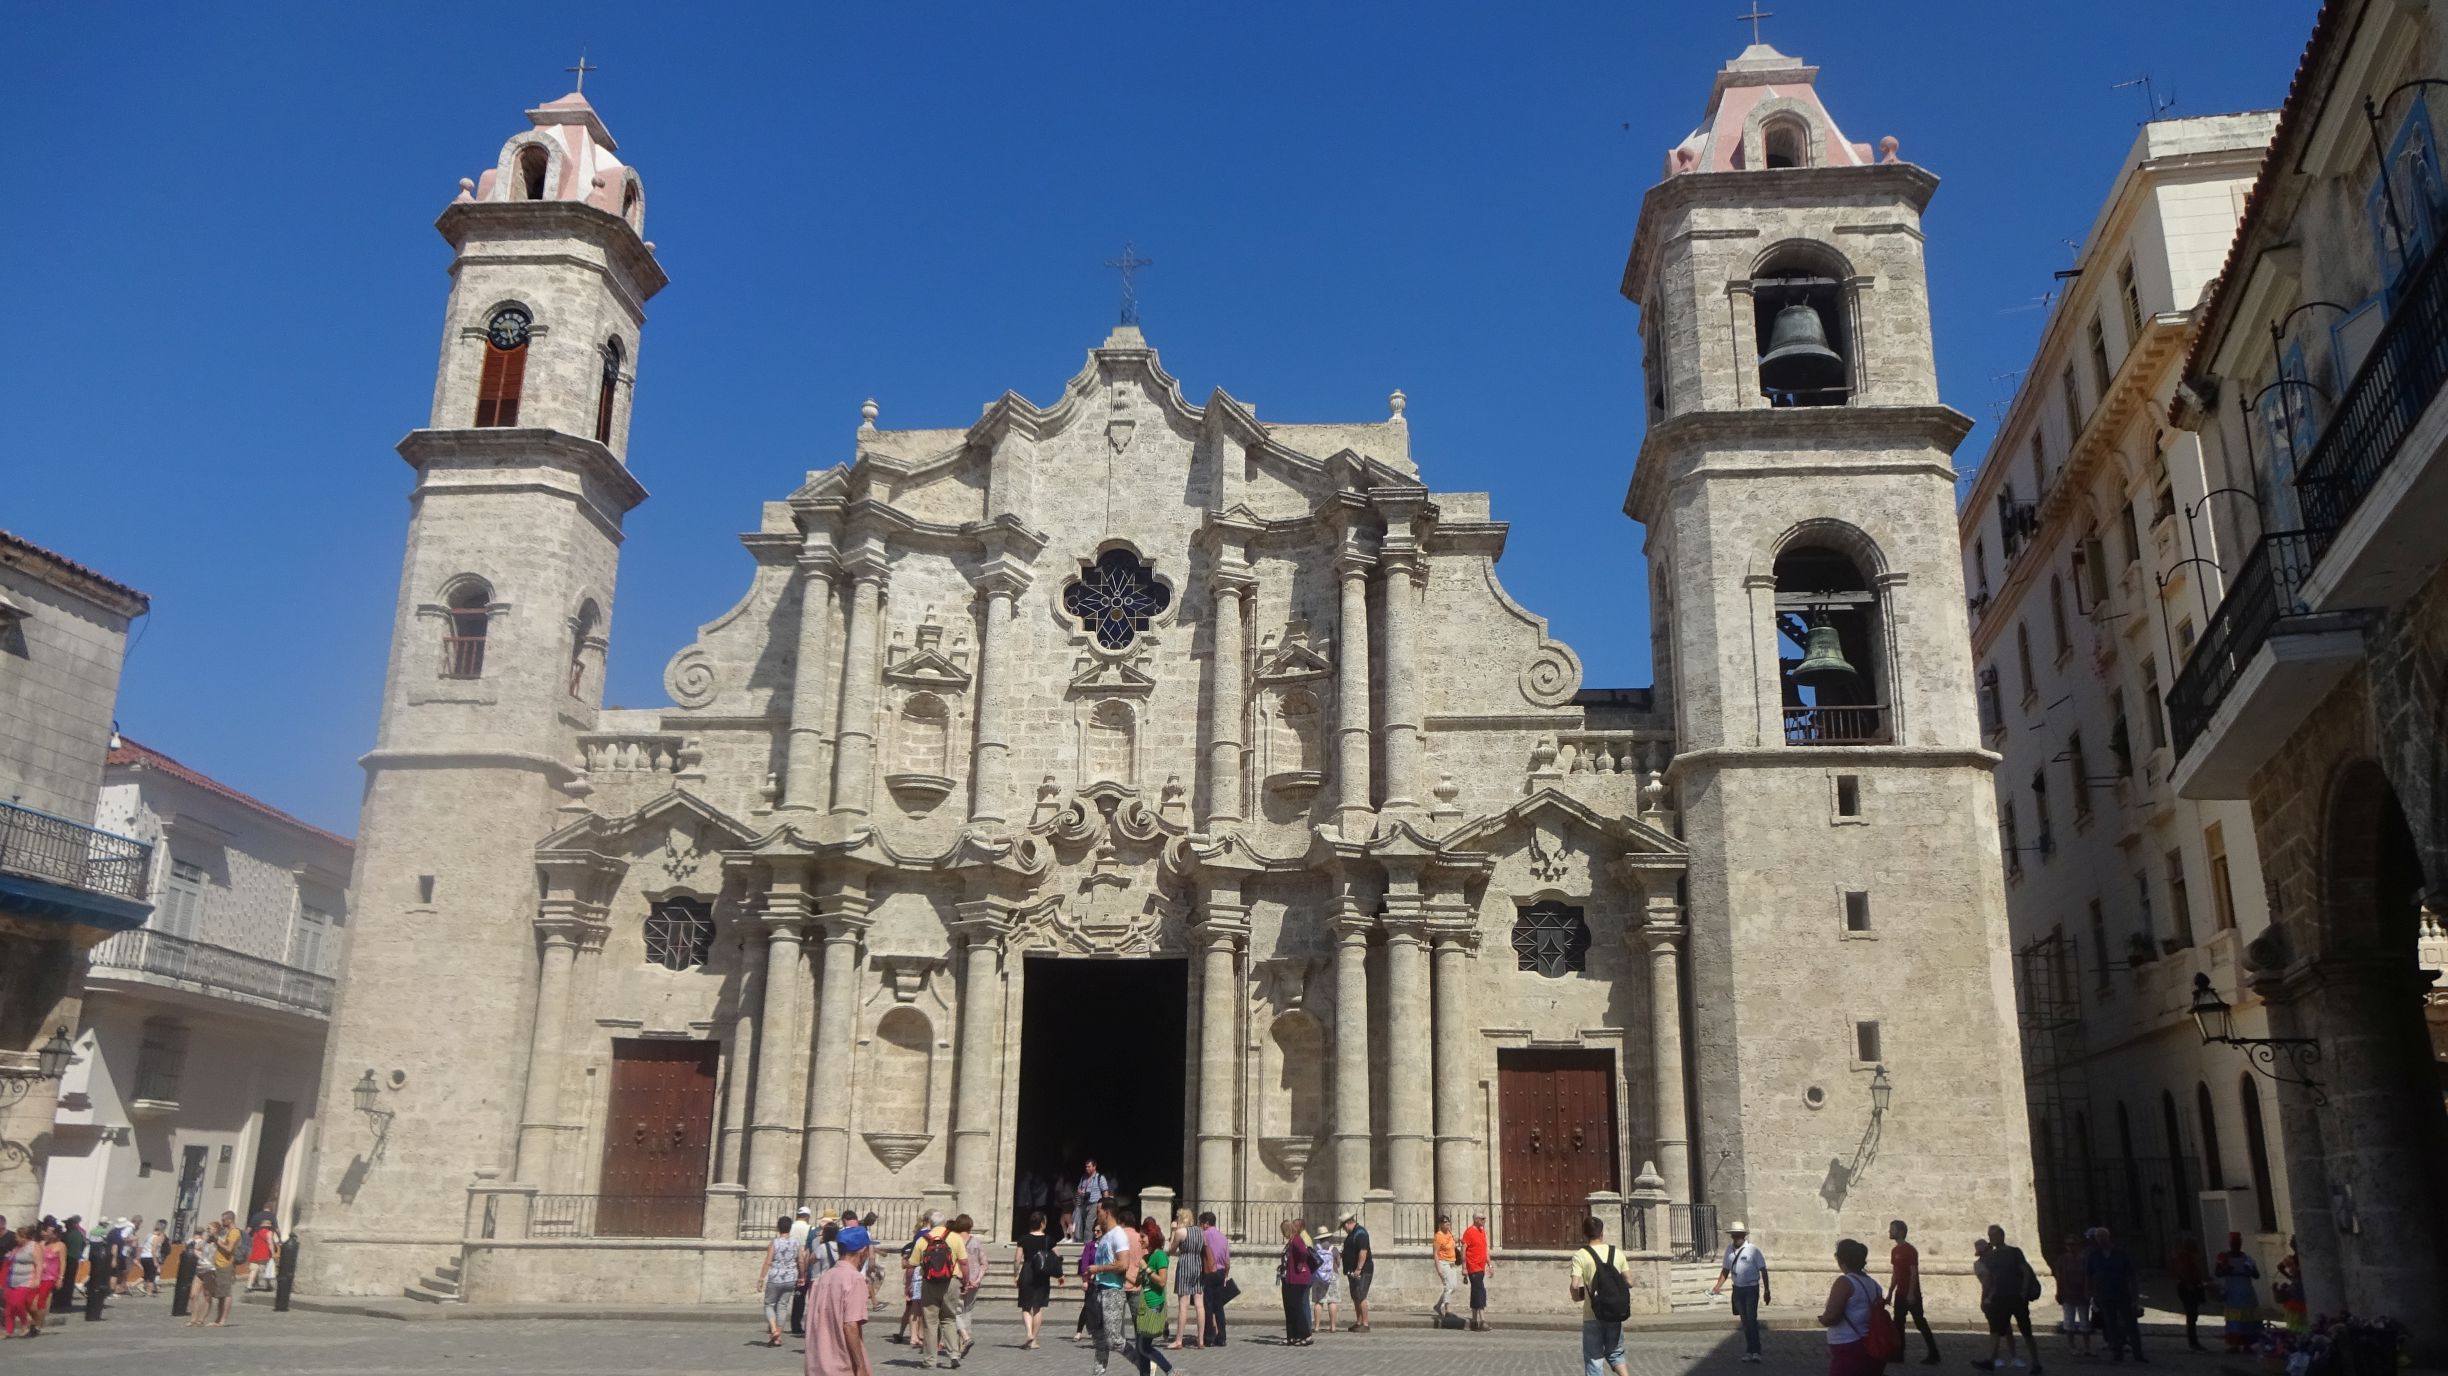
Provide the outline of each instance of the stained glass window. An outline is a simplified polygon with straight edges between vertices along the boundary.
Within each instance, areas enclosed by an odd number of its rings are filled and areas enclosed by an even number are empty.
[[[1108,551],[1063,590],[1064,609],[1080,620],[1083,630],[1094,633],[1101,648],[1120,649],[1129,645],[1137,633],[1147,631],[1152,617],[1168,609],[1172,592],[1153,578],[1152,567],[1124,548]]]
[[[1550,901],[1522,907],[1511,936],[1519,970],[1536,972],[1552,978],[1584,970],[1591,936],[1580,908]]]
[[[648,961],[674,971],[704,966],[709,960],[714,937],[714,927],[709,904],[699,899],[677,898],[657,902],[650,908],[645,927],[645,942]]]

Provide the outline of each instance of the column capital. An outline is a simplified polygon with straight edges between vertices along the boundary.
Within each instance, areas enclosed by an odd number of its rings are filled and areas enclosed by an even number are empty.
[[[841,567],[856,583],[863,585],[871,584],[881,589],[889,582],[890,564],[888,556],[879,548],[868,544],[853,552],[840,561]]]
[[[1031,586],[1034,577],[1024,563],[1007,555],[987,561],[971,577],[972,586],[980,596],[991,599],[999,596],[1015,600]]]
[[[1636,942],[1645,942],[1655,951],[1671,951],[1688,933],[1681,906],[1672,895],[1650,895],[1646,901],[1643,921],[1637,925],[1627,924],[1627,937]]]
[[[541,907],[532,924],[548,946],[567,946],[573,949],[601,949],[608,934],[608,925],[600,909],[563,904],[548,900]]]
[[[831,579],[842,571],[842,562],[836,550],[827,544],[822,546],[811,545],[803,548],[796,558],[796,566],[802,575],[812,579]]]
[[[1379,922],[1389,945],[1401,945],[1425,948],[1429,943],[1432,933],[1430,922],[1425,913],[1388,913]]]
[[[949,926],[949,931],[973,949],[983,946],[1000,951],[1016,931],[1017,925],[1009,904],[998,900],[970,900],[955,905],[956,918]]]
[[[1354,944],[1365,944],[1371,932],[1377,928],[1378,920],[1354,900],[1344,899],[1335,902],[1335,911],[1328,924],[1338,946]]]
[[[1202,950],[1222,949],[1239,950],[1250,935],[1249,909],[1247,905],[1209,901],[1201,905],[1199,916],[1192,925],[1191,934]]]
[[[1407,546],[1390,546],[1380,551],[1377,561],[1385,582],[1390,585],[1398,578],[1409,578],[1415,586],[1424,585],[1426,574],[1426,561],[1418,548]]]
[[[1219,600],[1227,597],[1242,598],[1254,593],[1257,586],[1256,574],[1247,564],[1236,561],[1231,563],[1219,563],[1208,574],[1210,593]]]
[[[1346,581],[1366,579],[1379,562],[1376,558],[1348,543],[1336,553],[1333,560],[1333,567],[1339,579]]]

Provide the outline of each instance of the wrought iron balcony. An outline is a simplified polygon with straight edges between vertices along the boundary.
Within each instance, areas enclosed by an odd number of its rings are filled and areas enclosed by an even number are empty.
[[[2307,527],[2334,531],[2342,526],[2400,455],[2406,438],[2448,380],[2448,235],[2435,235],[2435,246],[2406,280],[2380,333],[2304,462],[2300,463],[2295,481]]]
[[[96,894],[142,903],[145,899],[151,849],[149,844],[13,804],[0,803],[0,873],[19,875]]]
[[[1889,740],[1886,709],[1882,704],[1832,706],[1788,706],[1784,708],[1784,724],[1787,744],[1801,746],[1816,745],[1883,744]]]
[[[2226,593],[2175,680],[2165,702],[2179,758],[2190,751],[2262,647],[2287,619],[2308,615],[2302,592],[2332,532],[2322,530],[2272,532],[2254,546],[2229,582]]]
[[[128,971],[313,1016],[327,1017],[332,1009],[334,985],[332,978],[280,962],[147,928],[116,934],[94,948],[90,962],[96,974]]]

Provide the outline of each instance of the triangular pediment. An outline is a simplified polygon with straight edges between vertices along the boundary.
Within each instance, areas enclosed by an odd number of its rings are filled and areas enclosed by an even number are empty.
[[[1110,695],[1143,696],[1151,693],[1156,681],[1137,661],[1125,659],[1117,660],[1092,659],[1071,681],[1068,691],[1075,695]]]
[[[538,842],[538,852],[594,850],[624,844],[643,831],[662,836],[675,824],[707,832],[708,849],[724,844],[739,845],[755,840],[758,833],[692,793],[673,789],[624,816],[615,818],[591,813],[564,826]]]
[[[973,676],[966,667],[933,650],[918,650],[907,653],[884,671],[883,677],[888,681],[912,687],[959,690],[968,688]]]
[[[1541,788],[1506,810],[1472,820],[1445,836],[1443,844],[1448,851],[1485,849],[1502,834],[1516,828],[1552,834],[1575,828],[1596,832],[1617,849],[1629,856],[1655,856],[1674,865],[1688,861],[1688,847],[1679,839],[1642,819],[1604,814],[1576,798],[1552,788]]]

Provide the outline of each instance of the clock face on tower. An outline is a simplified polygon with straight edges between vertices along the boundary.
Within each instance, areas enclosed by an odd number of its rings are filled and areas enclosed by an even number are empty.
[[[488,323],[486,331],[488,340],[496,349],[508,350],[520,347],[528,342],[532,321],[531,315],[523,308],[516,306],[506,306],[496,311]]]

